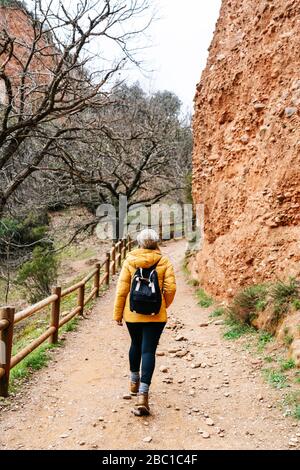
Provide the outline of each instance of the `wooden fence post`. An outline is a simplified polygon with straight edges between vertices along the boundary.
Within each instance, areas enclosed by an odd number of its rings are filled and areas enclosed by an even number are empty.
[[[11,307],[5,307],[0,309],[0,320],[5,320],[8,322],[8,326],[0,331],[0,372],[2,368],[4,371],[3,375],[0,375],[0,396],[4,397],[8,396],[9,383],[10,369],[12,349],[13,334],[14,326],[14,319],[15,309]]]
[[[59,322],[60,318],[60,311],[61,291],[61,287],[56,287],[52,289],[52,294],[53,294],[57,295],[57,299],[52,303],[51,316],[51,326],[50,324],[51,328],[52,326],[56,328],[55,332],[50,336],[49,340],[50,344],[56,344],[58,341]]]
[[[192,230],[194,233],[197,229],[197,219],[196,215],[193,214],[192,223]]]
[[[163,240],[163,230],[162,217],[160,217],[159,222],[159,236],[161,243]]]
[[[173,213],[172,216],[170,223],[170,240],[174,239],[175,237],[175,235],[176,223],[175,218]]]
[[[96,289],[95,296],[95,298],[99,297],[99,293],[100,277],[100,268],[101,264],[99,263],[97,263],[96,266],[97,270],[94,277],[94,289]]]
[[[131,250],[132,241],[130,235],[128,237],[128,252],[132,251]]]
[[[124,254],[124,259],[126,258],[127,250],[127,244],[128,236],[127,238],[123,240]]]
[[[116,273],[116,249],[115,245],[113,245],[112,252],[111,252],[112,268],[112,275],[115,275]]]
[[[106,280],[106,285],[109,286],[110,280],[110,252],[107,252],[106,254],[105,271],[106,275],[107,273]]]
[[[123,240],[120,240],[120,242],[118,250],[119,254],[118,263],[118,267],[121,268],[122,260],[122,256],[123,244]]]
[[[85,288],[85,284],[83,284],[79,287],[78,294],[78,307],[80,307],[79,315],[83,316],[84,310],[84,302]]]

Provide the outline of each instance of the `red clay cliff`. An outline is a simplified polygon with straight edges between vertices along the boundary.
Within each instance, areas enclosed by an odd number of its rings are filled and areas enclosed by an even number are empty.
[[[299,50],[300,38],[300,0],[285,1],[279,0],[223,0],[220,15],[211,47],[207,66],[198,85],[195,99],[193,173],[193,195],[195,203],[205,203],[205,239],[203,247],[197,257],[196,269],[202,286],[215,296],[230,296],[242,286],[269,280],[284,279],[290,276],[300,276],[300,58]]]

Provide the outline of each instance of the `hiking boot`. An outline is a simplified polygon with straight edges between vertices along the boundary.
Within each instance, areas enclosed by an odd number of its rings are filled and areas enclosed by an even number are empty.
[[[140,383],[138,382],[131,382],[130,385],[130,395],[135,396],[138,394],[139,388]]]
[[[136,412],[135,414],[139,416],[149,415],[150,414],[150,410],[148,400],[148,393],[140,393],[138,396],[138,401],[136,405]]]

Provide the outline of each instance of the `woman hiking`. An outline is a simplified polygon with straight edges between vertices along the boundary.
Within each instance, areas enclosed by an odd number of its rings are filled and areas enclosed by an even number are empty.
[[[149,404],[148,400],[149,390],[155,366],[155,356],[159,340],[167,321],[167,309],[171,304],[174,298],[176,290],[176,285],[173,267],[169,259],[161,253],[158,243],[160,238],[153,229],[146,229],[141,231],[137,237],[139,247],[128,254],[123,264],[118,282],[113,318],[121,327],[125,321],[131,340],[131,344],[129,352],[130,376],[131,376],[130,389],[131,395],[138,395],[138,401],[136,405],[135,414],[140,416],[149,414]]]

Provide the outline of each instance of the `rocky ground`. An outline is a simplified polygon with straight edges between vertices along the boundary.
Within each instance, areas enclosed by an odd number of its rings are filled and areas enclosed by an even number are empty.
[[[136,418],[131,412],[135,401],[127,396],[128,376],[128,362],[127,355],[129,340],[126,328],[117,327],[111,320],[114,291],[113,286],[97,303],[89,319],[81,322],[78,331],[67,335],[65,347],[53,352],[53,358],[48,367],[36,374],[17,396],[2,405],[0,428],[0,449],[296,449],[300,447],[300,423],[290,418],[284,418],[282,411],[278,406],[278,392],[265,383],[258,366],[259,362],[250,350],[246,350],[239,342],[226,342],[220,334],[224,328],[222,320],[209,318],[209,310],[199,308],[193,288],[187,285],[182,269],[185,246],[184,240],[168,244],[163,251],[171,257],[176,269],[178,290],[175,301],[169,311],[170,321],[161,339],[157,356],[157,367],[151,390],[151,417]]]

